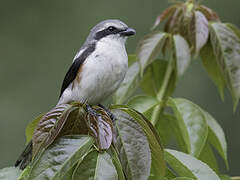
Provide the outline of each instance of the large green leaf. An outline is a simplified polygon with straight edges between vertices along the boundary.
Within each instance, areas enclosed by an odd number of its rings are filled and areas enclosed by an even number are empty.
[[[122,104],[126,102],[131,95],[135,92],[140,82],[140,66],[138,61],[137,61],[134,63],[129,67],[125,77],[123,81],[118,89],[113,96],[113,99],[114,103],[118,104]]]
[[[240,97],[240,47],[240,39],[234,32],[234,31],[225,24],[221,23],[213,23],[211,24],[210,25],[210,29],[211,41],[217,61],[219,65],[225,80],[232,95],[233,100],[234,104],[234,109],[235,109],[238,103],[238,101]]]
[[[173,37],[175,53],[174,52],[175,56],[177,71],[177,75],[178,77],[182,76],[190,64],[191,60],[191,58],[190,49],[188,44],[186,40],[180,35],[174,35]]]
[[[69,115],[74,109],[72,105],[68,104],[64,104],[57,106],[43,116],[34,132],[33,139],[32,137],[33,145],[33,157],[35,157],[38,152],[40,152],[41,149],[45,147],[45,148],[51,144],[60,132],[66,122],[67,119]]]
[[[51,145],[37,158],[35,160],[32,165],[32,168],[30,174],[30,179],[40,180],[45,179],[53,179],[51,180],[57,179],[55,180],[61,179],[74,164],[87,153],[93,144],[94,140],[91,137],[83,135],[70,135],[68,136],[64,136],[59,138]]]
[[[135,96],[129,100],[127,104],[132,108],[140,112],[141,113],[143,113],[154,107],[158,104],[159,104],[159,101],[155,98],[151,96],[139,95],[137,96]]]
[[[126,106],[120,105],[116,105],[111,108],[116,109],[117,109],[122,111],[128,114],[132,117],[131,119],[136,121],[141,127],[147,137],[148,141],[151,151],[151,158],[152,162],[151,167],[151,175],[153,175],[153,177],[150,177],[156,180],[160,180],[163,179],[165,172],[165,163],[163,157],[163,149],[161,145],[159,137],[155,129],[151,123],[140,113]]]
[[[118,180],[118,175],[114,165],[113,164],[111,157],[107,152],[102,152],[102,153],[95,150],[87,154],[75,170],[73,176],[72,180],[77,180],[81,179],[86,180]]]
[[[208,74],[217,87],[219,91],[221,98],[224,99],[224,90],[225,84],[224,79],[221,73],[221,71],[219,67],[215,56],[213,50],[212,46],[209,41],[202,49],[200,52],[200,56],[201,56],[202,63]]]
[[[227,144],[224,132],[220,125],[218,123],[209,113],[205,111],[205,115],[209,129],[208,140],[211,145],[215,148],[224,160],[225,162],[226,167],[228,168],[227,151]]]
[[[179,176],[183,177],[187,177],[192,178],[198,180],[220,180],[220,179],[215,172],[204,163],[190,155],[178,151],[167,149],[165,151],[165,158],[167,162],[170,166]]]
[[[185,99],[179,98],[169,98],[168,103],[168,105],[172,108],[177,119],[178,126],[180,129],[181,134],[184,140],[187,152],[188,153],[194,156],[198,157],[202,150],[206,142],[206,141],[208,134],[208,128],[204,113],[202,111],[197,105]]]
[[[34,131],[37,125],[44,115],[45,114],[41,114],[32,121],[28,124],[25,130],[26,142],[26,144],[28,144],[32,138],[32,137],[34,133]]]
[[[130,116],[126,113],[120,110],[115,109],[111,111],[115,116],[117,119],[114,127],[116,128],[116,134],[117,136],[115,145],[119,153],[119,155],[123,169],[128,179],[137,180],[143,179],[147,179],[148,178],[150,174],[151,162],[151,154],[147,138],[140,125]]]
[[[141,67],[141,75],[143,75],[143,73],[147,65],[151,64],[156,57],[160,54],[163,46],[168,36],[168,34],[163,32],[155,32],[153,33],[148,35],[144,37],[145,38],[141,41],[140,42],[137,48],[137,56],[138,56]]]
[[[22,171],[18,168],[14,167],[8,167],[6,168],[0,169],[0,179],[3,180],[14,180],[18,179],[18,178],[20,175]]]

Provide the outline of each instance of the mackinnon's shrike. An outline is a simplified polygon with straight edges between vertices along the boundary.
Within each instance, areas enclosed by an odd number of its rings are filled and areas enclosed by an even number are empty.
[[[92,28],[85,42],[76,55],[73,60],[73,62],[66,74],[61,88],[60,97],[57,105],[76,101],[87,104],[88,110],[92,110],[89,105],[97,105],[99,104],[113,93],[117,89],[124,78],[128,68],[128,58],[125,47],[125,42],[127,37],[135,34],[135,30],[129,27],[124,23],[119,20],[106,20],[101,22]],[[15,163],[15,166],[20,166],[20,169],[24,169],[32,159],[32,142],[31,140],[23,152]]]
[[[72,101],[77,101],[86,103],[90,105],[100,104],[99,103],[104,100],[108,97],[117,89],[124,78],[128,68],[128,58],[125,47],[125,42],[127,37],[135,34],[135,30],[129,27],[124,23],[119,20],[105,20],[96,25],[91,31],[85,42],[76,55],[73,60],[73,62],[66,75],[63,82],[61,90],[60,97],[58,104],[68,103]]]

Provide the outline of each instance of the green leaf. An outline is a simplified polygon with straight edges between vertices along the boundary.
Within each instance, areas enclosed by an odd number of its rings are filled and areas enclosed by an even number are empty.
[[[153,33],[148,35],[144,37],[145,38],[141,41],[140,42],[137,48],[137,56],[138,56],[141,67],[141,75],[143,75],[144,71],[147,66],[148,65],[152,63],[155,58],[159,55],[166,40],[168,36],[168,34],[163,32],[155,32]]]
[[[171,167],[179,176],[192,178],[198,180],[205,180],[209,179],[214,180],[220,180],[220,179],[215,172],[204,163],[190,155],[180,152],[174,150],[166,149],[165,152],[165,158],[167,162]]]
[[[191,62],[191,56],[189,46],[186,40],[180,35],[174,35],[173,38],[174,42],[175,56],[177,71],[177,76],[179,77],[183,75],[186,70],[189,66]]]
[[[224,90],[225,84],[224,79],[221,73],[221,71],[219,67],[215,56],[213,50],[212,46],[209,41],[205,46],[201,49],[200,54],[202,62],[202,63],[209,76],[215,84],[217,87],[222,100],[224,99]]]
[[[137,62],[133,63],[129,68],[123,81],[118,89],[113,96],[113,100],[115,104],[121,104],[125,103],[128,99],[136,90],[140,82],[140,68],[138,60]]]
[[[211,24],[210,25],[210,33],[211,41],[214,51],[215,56],[217,57],[217,61],[219,65],[225,80],[232,95],[234,106],[234,110],[236,109],[240,96],[240,43],[240,39],[226,24],[220,23],[213,23]]]
[[[0,179],[3,180],[14,180],[18,179],[19,175],[20,177],[21,171],[19,168],[13,167],[8,167],[6,168],[0,169]]]
[[[206,43],[207,43],[209,35],[208,21],[204,14],[199,11],[195,11],[194,13],[195,21],[195,49],[197,54]]]
[[[144,73],[143,79],[141,81],[141,87],[144,92],[145,93],[150,96],[156,96],[162,84],[167,66],[168,62],[164,60],[156,59],[152,64],[147,67],[145,72]]]
[[[198,159],[205,163],[212,169],[217,173],[218,173],[218,167],[216,159],[214,154],[209,144],[210,143],[206,143]]]
[[[147,137],[148,141],[151,151],[151,158],[152,162],[151,167],[151,171],[155,177],[154,179],[159,180],[163,179],[165,172],[165,163],[163,157],[163,149],[161,145],[159,137],[155,129],[151,123],[140,113],[126,106],[120,105],[116,105],[112,107],[113,110],[116,109],[120,110],[128,114],[132,117],[132,120],[135,120],[141,127]]]
[[[68,136],[64,136],[59,138],[51,145],[37,158],[35,160],[33,163],[30,175],[30,179],[40,180],[43,179],[50,179],[55,180],[60,179],[65,176],[65,175],[70,168],[81,158],[86,154],[93,144],[94,141],[91,137],[83,135],[70,135]]]
[[[32,137],[33,147],[33,157],[35,157],[39,151],[43,148],[47,148],[54,140],[60,132],[64,125],[70,113],[70,112],[74,110],[70,104],[63,104],[58,106],[57,106],[43,116],[34,132],[33,139]]]
[[[32,137],[34,133],[34,131],[37,125],[44,115],[45,114],[40,114],[40,115],[28,124],[25,130],[26,142],[26,144],[28,144],[32,138]]]
[[[205,110],[205,115],[209,129],[208,140],[211,145],[215,148],[224,160],[225,162],[226,167],[228,168],[227,151],[227,145],[225,135],[223,130],[216,120],[207,112]]]
[[[143,113],[154,107],[158,104],[159,104],[158,100],[156,98],[149,96],[141,95],[137,95],[139,96],[135,96],[129,100],[127,104],[128,104],[128,106],[140,112],[141,113]]]
[[[176,117],[178,121],[177,122],[180,129],[181,134],[184,140],[187,152],[188,153],[194,156],[198,157],[200,154],[206,142],[207,137],[208,133],[208,128],[204,113],[202,111],[197,105],[185,99],[179,98],[169,98],[168,103],[168,104],[173,110]]]
[[[176,120],[174,120],[174,117],[170,115],[165,114],[161,114],[157,123],[155,126],[158,133],[160,137],[162,144],[163,142],[164,147],[166,146],[171,138],[174,134],[175,133],[174,130],[175,126],[174,122],[176,122]],[[182,135],[178,134],[179,137],[182,137],[180,136]]]
[[[167,64],[171,62],[168,62],[164,60],[156,59],[152,64],[148,66],[145,72],[142,80],[140,85],[142,89],[144,92],[145,93],[150,96],[157,96],[158,93],[163,84],[164,79],[166,72],[168,66],[172,66],[172,64]],[[164,95],[165,97],[171,95],[174,89],[175,89],[176,79],[176,75],[174,71],[172,71],[170,77],[168,81],[167,88],[164,93],[166,93]]]
[[[148,178],[150,174],[151,160],[151,154],[147,138],[140,125],[134,121],[134,119],[126,113],[120,110],[115,109],[111,111],[115,116],[117,118],[115,126],[116,132],[116,141],[115,145],[119,153],[120,160],[123,167],[123,169],[128,179],[138,180],[139,179],[146,179]]]
[[[110,180],[118,180],[118,175],[114,165],[113,164],[111,157],[107,152],[103,152],[103,153],[96,151],[91,151],[90,153],[86,155],[82,161],[75,170],[73,176],[73,180],[85,179]]]
[[[112,145],[109,150],[108,151],[108,152],[110,155],[112,159],[114,165],[117,171],[118,176],[118,180],[125,180],[125,176],[123,172],[122,166],[120,160],[118,156],[118,154],[116,150]]]

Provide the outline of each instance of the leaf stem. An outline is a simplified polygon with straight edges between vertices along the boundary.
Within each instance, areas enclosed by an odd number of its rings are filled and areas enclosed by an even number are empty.
[[[168,64],[164,77],[163,83],[159,91],[156,96],[158,101],[161,102],[162,102],[168,85],[170,83],[168,83],[172,73],[173,69],[172,60],[172,56],[171,58],[168,63]],[[159,115],[161,111],[164,104],[165,103],[162,103],[158,105],[154,108],[152,115],[151,121],[154,126],[157,123]]]

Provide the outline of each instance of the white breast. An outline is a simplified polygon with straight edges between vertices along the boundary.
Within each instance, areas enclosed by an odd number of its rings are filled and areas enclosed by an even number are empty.
[[[84,62],[81,73],[80,72],[79,83],[74,80],[74,86],[70,85],[65,91],[64,94],[65,98],[61,98],[68,102],[71,101],[78,101],[83,102],[85,101],[90,104],[97,104],[104,100],[112,94],[118,88],[120,84],[123,80],[127,71],[128,63],[128,59],[127,54],[125,48],[125,43],[117,39],[104,38],[98,42],[97,42],[95,50]]]

